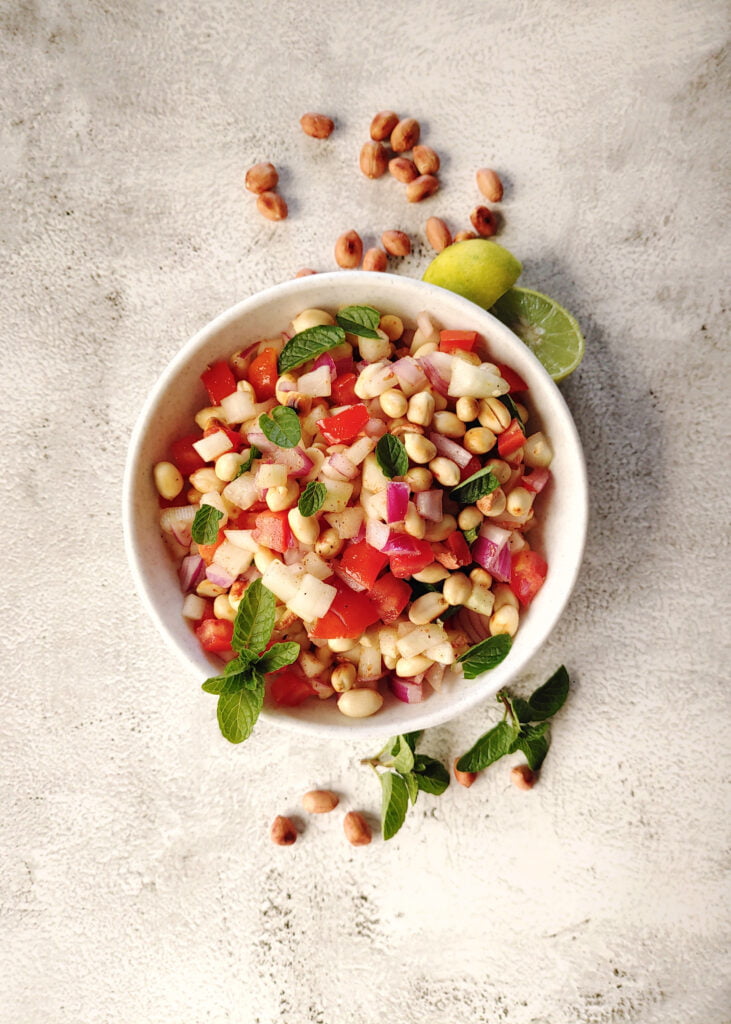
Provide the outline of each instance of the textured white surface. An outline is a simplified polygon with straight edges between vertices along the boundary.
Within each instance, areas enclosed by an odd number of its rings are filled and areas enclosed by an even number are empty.
[[[311,4],[29,2],[0,6],[5,92],[1,128],[3,283],[0,291],[5,479],[0,769],[2,773],[0,1015],[3,1024],[234,1022],[460,1024],[725,1024],[730,1020],[728,844],[728,521],[729,75],[725,5],[706,0],[484,2]],[[453,787],[439,800],[422,799],[396,840],[351,850],[334,816],[310,821],[293,849],[274,849],[266,835],[273,814],[295,812],[302,790],[331,785],[349,806],[377,814],[376,784],[357,760],[368,751],[265,728],[236,750],[217,737],[211,700],[182,675],[131,592],[119,525],[120,483],[128,437],[147,390],[180,343],[219,310],[306,265],[330,270],[335,235],[353,226],[370,240],[394,226],[420,235],[428,208],[408,207],[394,182],[363,180],[355,164],[372,113],[386,106],[421,118],[427,140],[444,155],[443,190],[428,209],[461,223],[477,199],[472,170],[494,164],[507,180],[503,242],[524,260],[523,281],[564,301],[587,330],[588,358],[563,388],[586,445],[594,505],[586,563],[574,597],[555,635],[522,681],[527,691],[565,661],[575,682],[537,789],[519,794],[498,765],[468,791]],[[242,186],[243,169],[262,158],[280,165],[291,218],[276,226],[260,220]],[[452,759],[495,718],[489,707],[428,734],[428,752]],[[338,131],[324,144],[303,137],[296,122],[304,109],[323,109],[337,118]],[[419,246],[398,272],[420,274],[429,254]]]

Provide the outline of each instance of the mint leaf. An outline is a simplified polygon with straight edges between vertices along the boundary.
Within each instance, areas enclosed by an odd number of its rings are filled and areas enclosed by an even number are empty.
[[[409,799],[409,791],[405,780],[399,775],[391,771],[379,773],[382,790],[382,810],[381,815],[382,833],[384,840],[390,839],[397,833],[404,823]]]
[[[247,459],[240,465],[235,478],[236,478],[251,470],[254,460],[261,458],[262,452],[254,445],[252,445]]]
[[[441,795],[449,785],[450,781],[449,772],[441,762],[433,758],[420,754],[415,757],[413,770],[419,789],[434,795]]]
[[[509,394],[504,394],[506,395],[499,396],[499,400],[508,410],[511,414],[511,417],[517,420],[521,430],[525,435],[525,425],[523,420],[519,413],[515,402]]]
[[[414,753],[404,737],[398,736],[392,752],[393,757],[389,763],[398,773],[407,773],[412,770],[414,763]]]
[[[471,505],[481,498],[489,494],[499,486],[499,481],[492,473],[489,467],[484,467],[453,488],[450,492],[450,498],[464,505]]]
[[[517,749],[525,754],[529,767],[535,771],[539,770],[548,751],[550,744],[549,722],[545,721],[536,726],[528,725],[523,726],[512,748]]]
[[[511,699],[511,706],[515,715],[519,722],[526,723],[534,720],[533,709],[528,701],[517,697]]]
[[[336,323],[348,333],[367,338],[375,338],[379,337],[376,330],[380,322],[380,313],[372,307],[366,306],[349,306],[340,310],[336,315]]]
[[[257,671],[265,675],[276,671],[294,662],[300,654],[300,643],[288,641],[275,644],[261,655],[256,664]]]
[[[293,336],[285,345],[278,359],[278,372],[282,374],[300,365],[341,344],[345,341],[345,331],[342,327],[334,325],[323,325],[309,328]]]
[[[270,415],[262,414],[259,419],[259,427],[265,435],[271,442],[279,447],[287,449],[295,447],[301,439],[301,425],[297,413],[291,408],[284,406],[276,406],[271,411]]]
[[[404,734],[399,738],[403,739],[413,752],[415,750],[416,744],[421,736],[423,731],[415,731],[415,732]]]
[[[195,543],[206,545],[215,543],[217,538],[220,520],[223,516],[223,512],[211,505],[203,504],[196,512],[192,526],[192,538]]]
[[[247,648],[259,655],[264,650],[272,635],[275,621],[275,596],[263,586],[260,579],[255,579],[247,588],[239,605],[234,625],[234,631],[231,643],[234,650],[240,652]]]
[[[298,510],[301,515],[305,517],[309,517],[317,513],[323,506],[327,493],[327,489],[324,483],[314,481],[310,481],[301,495],[298,502]]]
[[[219,697],[217,712],[218,721],[222,735],[232,743],[239,743],[248,738],[257,720],[263,704],[264,687],[261,685],[253,689],[244,687],[233,692],[223,692]]]
[[[564,704],[568,694],[570,683],[568,673],[565,666],[561,665],[545,684],[538,688],[531,696],[528,703],[531,709],[531,717],[528,721],[541,721],[554,715]]]
[[[510,651],[512,640],[509,634],[498,634],[482,641],[465,652],[456,660],[462,663],[465,679],[473,679],[483,672],[491,670],[501,663]]]
[[[375,451],[377,462],[384,475],[390,478],[404,475],[408,470],[409,460],[404,446],[400,439],[386,432],[378,441]]]
[[[513,750],[513,743],[517,739],[519,731],[518,725],[504,719],[477,740],[475,744],[464,754],[458,760],[457,767],[461,772],[480,771]]]
[[[403,778],[407,788],[409,798],[412,805],[415,805],[419,791],[419,786],[416,775],[411,771],[402,774],[402,778]]]

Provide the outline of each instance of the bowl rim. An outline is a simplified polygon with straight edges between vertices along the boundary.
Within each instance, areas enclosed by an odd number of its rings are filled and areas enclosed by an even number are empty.
[[[335,293],[366,281],[373,287],[373,272],[355,270],[327,272],[284,281],[253,293],[222,311],[196,331],[164,366],[139,411],[128,443],[122,486],[122,516],[125,548],[135,590],[168,648],[201,680],[206,676],[190,658],[167,628],[155,603],[154,592],[136,544],[134,482],[141,468],[142,446],[150,416],[169,386],[169,382],[210,339],[257,308],[281,296],[323,287]],[[510,673],[511,681],[521,672],[553,632],[571,597],[582,566],[588,531],[589,509],[588,477],[583,449],[577,428],[563,394],[537,358],[518,336],[492,314],[465,297],[419,279],[395,274],[378,274],[378,285],[392,288],[397,302],[399,289],[405,287],[424,292],[426,310],[429,295],[436,295],[443,304],[446,296],[452,305],[484,318],[493,334],[502,335],[510,345],[519,344],[523,355],[553,393],[553,399],[563,421],[562,426],[572,444],[576,475],[572,479],[573,496],[581,510],[572,548],[573,558],[570,565],[562,564],[563,583],[559,600],[554,603],[549,622],[540,631],[532,647],[520,652],[515,651]],[[297,709],[268,707],[265,702],[260,718],[293,731],[323,738],[360,739],[386,735],[393,731],[378,725],[379,715],[357,720],[346,718],[330,723],[296,717]],[[489,673],[483,673],[453,702],[430,710],[429,701],[416,705],[407,705],[412,712],[407,731],[421,730],[443,724],[490,699],[507,681],[503,680],[492,687]],[[327,305],[329,300],[320,298],[318,304]]]

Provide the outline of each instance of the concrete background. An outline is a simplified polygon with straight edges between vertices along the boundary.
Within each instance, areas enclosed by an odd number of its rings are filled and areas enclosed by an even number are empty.
[[[0,916],[0,1021],[7,1024],[235,1022],[305,1024],[493,1024],[722,1024],[731,1020],[728,860],[728,488],[729,111],[728,8],[713,0],[531,0],[403,3],[101,2],[0,2],[3,89],[0,152],[3,256],[0,295],[4,438],[2,685],[0,689]],[[331,270],[334,237],[354,226],[369,240],[397,226],[423,241],[395,271],[420,275],[429,258],[422,223],[433,212],[460,228],[477,199],[472,172],[488,163],[507,181],[502,241],[524,261],[523,283],[550,293],[574,312],[586,331],[587,359],[562,387],[585,443],[594,502],[585,568],[561,625],[519,684],[526,693],[564,661],[575,682],[538,787],[524,795],[510,785],[507,765],[494,766],[469,792],[453,785],[441,799],[422,797],[396,840],[352,850],[334,816],[310,821],[293,849],[272,847],[267,831],[274,814],[296,812],[300,793],[313,785],[337,788],[343,804],[378,816],[378,788],[358,759],[376,750],[306,739],[266,726],[236,750],[219,739],[211,703],[162,645],[133,591],[124,556],[119,508],[127,440],[148,389],[180,344],[216,312],[306,265]],[[409,207],[395,182],[362,179],[356,159],[373,113],[386,106],[415,117],[444,160],[443,191],[422,207]],[[279,225],[260,220],[242,186],[245,168],[265,158],[279,165],[291,217]],[[424,750],[450,760],[496,719],[492,705],[427,734]],[[308,108],[333,114],[338,131],[324,144],[302,136],[297,119]]]

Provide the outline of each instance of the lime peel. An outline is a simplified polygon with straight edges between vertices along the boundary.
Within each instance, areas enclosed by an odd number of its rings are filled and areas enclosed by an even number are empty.
[[[525,343],[555,381],[563,380],[578,367],[585,353],[585,341],[576,319],[556,301],[537,291],[521,287],[512,287],[495,302],[490,311]]]

